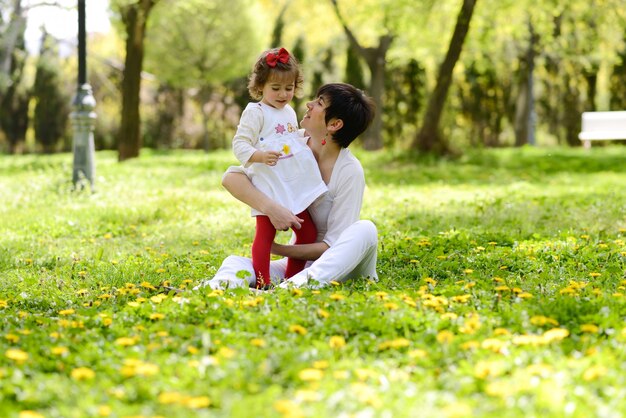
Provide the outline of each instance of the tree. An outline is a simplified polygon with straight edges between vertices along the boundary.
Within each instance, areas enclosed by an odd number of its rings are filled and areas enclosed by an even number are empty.
[[[412,147],[424,152],[434,152],[440,154],[446,153],[450,151],[447,143],[441,136],[439,130],[439,124],[450,85],[452,81],[452,74],[455,66],[460,56],[465,38],[469,30],[470,23],[476,2],[476,0],[463,0],[463,1],[449,46],[447,54],[439,68],[436,86],[429,99],[421,129],[416,136]]]
[[[367,63],[371,76],[368,92],[372,97],[377,107],[377,111],[370,127],[364,135],[364,141],[363,145],[365,149],[372,150],[380,149],[383,145],[382,136],[382,118],[383,100],[385,81],[386,55],[395,36],[391,33],[387,33],[379,37],[377,47],[364,47],[357,39],[340,12],[337,0],[331,0],[338,18],[348,39],[352,49]]]
[[[118,160],[122,161],[139,156],[141,146],[140,113],[141,74],[143,66],[147,21],[152,10],[159,0],[118,0],[116,6],[126,33],[126,51],[122,85],[122,102],[121,121],[118,144]]]
[[[60,78],[60,63],[56,41],[44,31],[42,39],[39,58],[37,64],[33,93],[36,102],[34,114],[34,128],[36,141],[41,144],[44,153],[53,153],[58,142],[66,133],[69,111],[70,98],[64,91]]]
[[[194,90],[193,98],[197,101],[202,118],[204,148],[208,150],[223,142],[221,137],[211,138],[210,117],[222,118],[228,106],[214,106],[215,97],[224,94],[224,85],[230,80],[248,72],[260,52],[260,48],[246,0],[230,0],[226,3],[219,0],[166,0],[161,8],[154,14],[149,39],[151,47],[147,55],[146,65],[161,83],[179,89]],[[250,56],[250,50],[255,51],[254,55]]]
[[[25,25],[20,0],[14,3],[15,8],[10,21],[0,40],[2,47],[0,51],[0,57],[2,61],[2,68],[0,75],[0,127],[9,145],[9,152],[13,154],[21,152],[21,147],[24,143],[28,126],[28,104],[30,100],[30,94],[29,87],[25,85],[25,70],[26,56],[24,35]]]
[[[5,24],[0,15],[0,27],[2,30],[0,33],[0,99],[12,83],[11,70],[14,68],[13,63],[14,52],[26,28],[26,11],[22,5],[22,0],[13,0],[13,6],[8,13],[9,17],[9,21]],[[0,10],[4,12],[6,7],[4,0],[0,5],[4,6]]]

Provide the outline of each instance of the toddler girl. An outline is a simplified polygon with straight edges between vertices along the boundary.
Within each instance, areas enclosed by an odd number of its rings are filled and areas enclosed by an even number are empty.
[[[259,101],[248,104],[242,114],[233,142],[234,154],[243,165],[249,178],[258,189],[304,220],[300,229],[294,229],[296,244],[314,243],[317,238],[317,231],[306,209],[314,200],[327,191],[314,156],[306,144],[307,139],[299,132],[296,113],[289,103],[302,85],[302,77],[297,60],[285,48],[266,50],[254,65],[248,85],[248,90],[252,98]],[[256,217],[256,232],[252,247],[252,261],[256,277],[257,288],[268,288],[270,284],[269,270],[271,246],[277,233],[268,217],[253,209],[251,215]],[[289,258],[285,277],[289,278],[303,269],[306,261]]]

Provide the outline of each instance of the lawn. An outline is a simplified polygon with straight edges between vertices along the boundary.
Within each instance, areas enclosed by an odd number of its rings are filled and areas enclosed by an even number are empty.
[[[221,172],[235,160],[229,152],[144,152],[139,159],[117,164],[114,152],[97,153],[97,192],[71,191],[71,155],[0,157],[0,417],[621,417],[626,410],[626,147],[595,147],[591,149],[503,149],[472,152],[453,162],[397,153],[355,151],[363,162],[368,183],[362,217],[373,220],[379,228],[379,282],[362,280],[321,289],[283,290],[257,295],[244,290],[161,293],[162,283],[188,289],[214,273],[228,254],[249,255],[255,225],[247,207],[231,198],[220,186]]]

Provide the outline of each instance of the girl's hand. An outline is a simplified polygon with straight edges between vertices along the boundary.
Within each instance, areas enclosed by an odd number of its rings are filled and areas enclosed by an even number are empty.
[[[273,151],[264,151],[262,155],[262,163],[263,163],[269,166],[274,166],[276,165],[278,160],[281,155],[281,152]]]

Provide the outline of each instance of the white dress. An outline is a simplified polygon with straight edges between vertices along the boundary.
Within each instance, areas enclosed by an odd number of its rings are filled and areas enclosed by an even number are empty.
[[[306,140],[299,131],[295,111],[288,104],[281,110],[259,102],[248,104],[243,113],[233,141],[233,152],[245,168],[246,173],[255,187],[272,199],[294,213],[299,214],[309,207],[316,199],[328,190],[323,181],[315,157],[306,144]],[[249,159],[256,150],[267,151],[277,151],[282,153],[275,167],[260,163],[250,163]],[[256,216],[262,214],[252,208],[252,215]]]

